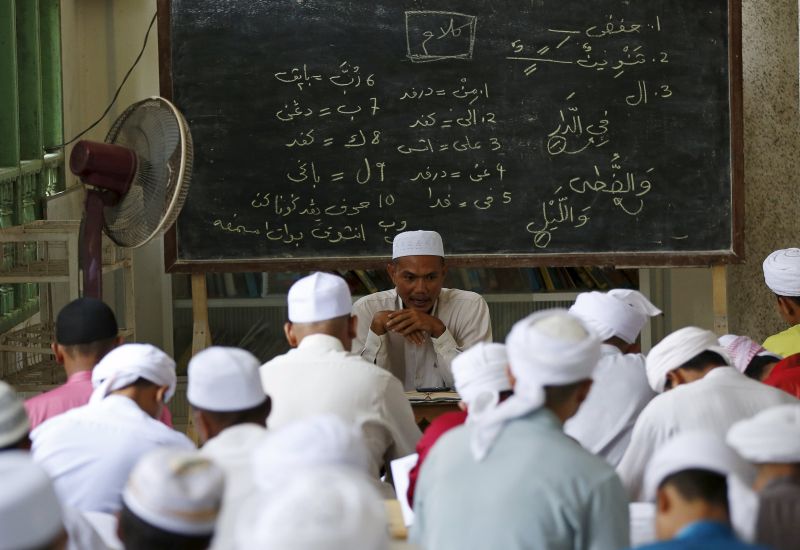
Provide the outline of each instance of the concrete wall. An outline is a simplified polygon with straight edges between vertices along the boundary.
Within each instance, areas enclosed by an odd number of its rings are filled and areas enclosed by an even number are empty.
[[[750,335],[759,340],[784,328],[774,306],[774,298],[764,284],[760,263],[774,249],[800,245],[798,218],[800,207],[797,184],[800,171],[800,119],[798,112],[798,3],[776,0],[745,0],[743,4],[744,126],[745,147],[746,219],[746,264],[729,269],[729,308],[732,332]]]
[[[96,120],[107,106],[122,79],[140,50],[146,30],[156,10],[156,0],[61,0],[65,136],[70,138]],[[134,284],[136,295],[136,320],[137,340],[169,348],[171,344],[171,298],[169,277],[163,274],[163,259],[162,244],[160,239],[134,251]],[[133,102],[158,94],[157,28],[154,24],[143,57],[123,88],[115,105],[104,120],[84,137],[101,141],[118,115]],[[77,183],[70,174],[67,185]]]

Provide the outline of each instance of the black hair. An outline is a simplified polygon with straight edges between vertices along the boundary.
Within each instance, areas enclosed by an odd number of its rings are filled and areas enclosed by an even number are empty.
[[[116,347],[117,335],[111,337],[102,339],[87,343],[67,345],[62,345],[66,354],[73,358],[77,356],[89,356],[93,357],[98,361]]]
[[[29,432],[25,432],[18,440],[0,448],[0,452],[9,451],[30,450],[31,446],[31,442]]]
[[[771,355],[762,356],[756,355],[749,363],[744,372],[745,375],[758,381],[762,381],[768,375],[767,368],[780,360]]]
[[[796,306],[800,307],[800,296],[785,296],[777,294],[775,294],[776,298],[782,298],[786,300],[790,301],[796,305]]]
[[[119,518],[118,532],[126,550],[206,550],[210,544],[213,534],[203,535],[188,535],[169,532],[153,525],[136,516],[124,503]]]
[[[711,351],[704,351],[678,367],[679,368],[689,370],[703,370],[710,366],[727,366],[728,364],[722,356],[715,352]]]
[[[725,475],[707,470],[701,469],[687,469],[668,476],[660,483],[658,488],[661,489],[667,485],[671,485],[687,501],[701,500],[718,507],[723,508],[727,513],[729,509],[728,502],[727,480]]]
[[[193,408],[207,417],[218,426],[224,429],[231,426],[247,423],[255,423],[263,425],[265,420],[269,415],[271,411],[271,400],[268,395],[263,402],[252,408],[235,411],[227,411],[223,412],[206,410],[199,407],[192,406]]]
[[[625,348],[632,345],[623,339],[617,336],[612,336],[605,340],[604,343],[615,346],[621,348]]]
[[[551,408],[560,406],[570,399],[582,384],[586,382],[586,380],[570,383],[572,384],[561,385],[545,386],[545,405]]]

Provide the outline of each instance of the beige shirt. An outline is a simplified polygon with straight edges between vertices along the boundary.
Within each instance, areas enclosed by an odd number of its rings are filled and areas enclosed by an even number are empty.
[[[315,334],[303,338],[298,347],[266,363],[260,370],[263,387],[272,400],[272,411],[268,420],[270,429],[279,429],[293,421],[320,414],[331,413],[360,426],[370,455],[370,473],[378,478],[382,467],[391,460],[413,453],[421,434],[415,422],[411,407],[398,380],[386,371],[346,352],[340,340],[329,335]]]
[[[628,491],[632,501],[641,500],[644,474],[647,465],[655,451],[667,441],[682,431],[695,429],[711,431],[724,438],[730,427],[739,420],[748,418],[767,408],[790,403],[798,404],[798,400],[789,394],[746,377],[731,367],[715,367],[701,379],[687,384],[680,385],[657,396],[645,407],[634,425],[630,444],[617,468],[617,472]]]
[[[431,338],[423,345],[413,344],[401,335],[390,332],[380,336],[369,330],[373,317],[378,311],[403,309],[402,300],[394,289],[368,295],[358,300],[353,307],[353,313],[358,319],[357,337],[353,341],[352,349],[366,360],[388,370],[403,382],[405,390],[412,391],[418,388],[454,387],[451,363],[457,354],[479,342],[492,342],[491,324],[488,306],[481,296],[473,292],[454,289],[442,289],[431,313],[445,325],[446,331],[437,338]]]
[[[222,469],[225,475],[225,490],[223,498],[223,505],[216,523],[215,534],[211,545],[211,549],[229,549],[235,546],[236,523],[239,518],[241,509],[248,497],[256,492],[252,471],[252,451],[262,440],[267,432],[264,426],[252,423],[246,423],[229,427],[207,442],[199,452],[210,459]]]

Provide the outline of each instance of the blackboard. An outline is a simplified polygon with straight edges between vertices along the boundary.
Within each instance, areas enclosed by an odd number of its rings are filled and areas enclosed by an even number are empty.
[[[167,269],[176,271],[377,265],[390,253],[392,236],[405,229],[434,229],[443,234],[446,252],[456,264],[508,265],[579,264],[660,265],[726,263],[742,257],[740,6],[734,1],[646,0],[348,0],[160,0],[161,92],[172,99],[189,120],[195,146],[193,182],[184,209],[166,240]]]

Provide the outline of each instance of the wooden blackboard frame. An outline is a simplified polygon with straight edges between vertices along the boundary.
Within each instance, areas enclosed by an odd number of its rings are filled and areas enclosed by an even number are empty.
[[[643,267],[706,266],[741,263],[745,260],[744,241],[744,173],[741,17],[741,0],[728,0],[728,60],[730,119],[731,198],[731,249],[696,253],[677,252],[615,253],[541,253],[521,255],[474,255],[448,256],[448,264],[454,266],[509,267],[560,266],[583,266],[587,265]],[[175,224],[164,235],[165,271],[172,273],[228,272],[239,271],[274,271],[355,268],[381,268],[389,259],[389,246],[386,256],[278,259],[256,258],[241,260],[185,260],[178,257],[178,239]],[[157,0],[158,18],[160,95],[172,99],[171,18],[171,0]]]

